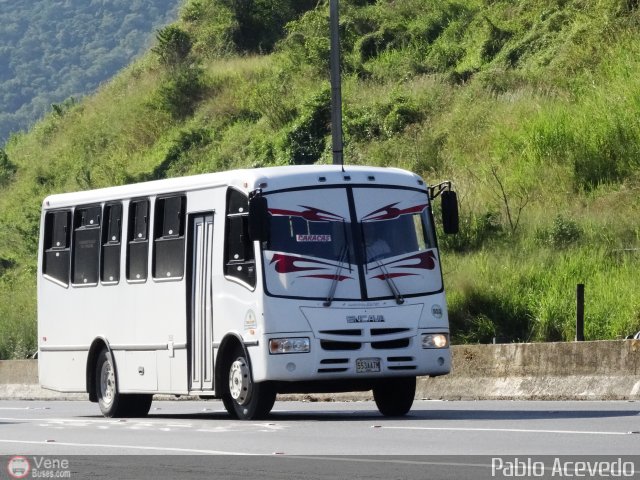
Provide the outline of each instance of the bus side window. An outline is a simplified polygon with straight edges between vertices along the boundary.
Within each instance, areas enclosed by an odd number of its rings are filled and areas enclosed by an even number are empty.
[[[45,216],[43,264],[42,269],[42,273],[60,282],[66,286],[69,282],[70,246],[70,225],[71,213],[68,209],[63,211],[48,212]]]
[[[122,223],[122,203],[115,204],[106,204],[104,208],[104,221],[102,231],[102,242],[101,281],[106,284],[115,284],[119,282],[120,276],[121,235]]]
[[[185,220],[186,198],[183,194],[169,197],[159,198],[155,202],[154,240],[153,263],[152,262],[153,275],[154,279],[181,279],[184,274],[185,242]]]
[[[101,206],[77,207],[74,214],[74,223],[72,257],[72,285],[94,285],[98,283],[99,254],[100,250],[100,238]]]
[[[149,203],[148,199],[137,199],[131,201],[129,205],[128,230],[127,272],[126,271],[127,279],[131,281],[144,281],[147,279],[148,255]]]
[[[255,260],[254,256],[253,242],[249,241],[248,234],[248,197],[235,189],[229,189],[227,195],[226,230],[225,255],[225,275],[236,278],[246,283],[254,288],[256,284]]]

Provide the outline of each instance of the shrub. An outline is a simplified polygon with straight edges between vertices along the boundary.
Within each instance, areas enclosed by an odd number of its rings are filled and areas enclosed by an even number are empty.
[[[154,168],[153,172],[144,179],[149,180],[161,179],[173,176],[184,175],[188,173],[188,158],[190,151],[203,147],[211,143],[211,132],[206,129],[202,129],[187,130],[179,132],[178,138],[173,141],[167,151],[163,160]]]
[[[180,15],[183,20],[187,22],[193,22],[201,19],[204,13],[204,6],[200,0],[193,0],[185,4],[182,8]]]
[[[578,223],[561,215],[557,215],[554,220],[552,226],[548,229],[541,229],[536,232],[536,237],[543,242],[554,248],[565,248],[577,243],[583,235],[583,230],[578,224]]]
[[[345,135],[349,137],[350,140],[359,141],[373,140],[381,137],[383,132],[380,115],[374,108],[350,108],[346,105],[343,111],[343,127]]]
[[[175,119],[183,119],[193,114],[196,105],[201,99],[205,89],[205,84],[203,72],[200,67],[184,67],[174,71],[163,81],[158,89],[154,104],[158,107],[167,112]]]
[[[492,21],[485,17],[485,21],[488,27],[487,37],[483,43],[481,50],[481,56],[484,61],[491,61],[502,49],[505,44],[510,40],[514,33],[496,26]]]
[[[0,148],[0,187],[3,187],[9,184],[17,171],[17,166],[10,161],[8,156],[4,150]]]
[[[396,25],[392,26],[385,26],[379,30],[362,36],[357,42],[355,48],[359,55],[359,60],[363,63],[377,56],[383,51],[387,49],[397,48],[407,44],[410,39],[406,33],[406,27],[402,25]]]
[[[316,6],[316,0],[221,0],[234,14],[238,23],[238,27],[234,34],[234,42],[240,50],[257,53],[272,51],[277,41],[284,37],[286,24],[297,17],[301,13]]]
[[[403,130],[410,124],[416,123],[422,120],[422,114],[421,109],[410,99],[402,96],[392,99],[389,112],[384,119],[383,127],[388,136],[401,132]]]
[[[190,53],[192,46],[192,41],[189,34],[175,25],[170,25],[157,31],[156,35],[156,39],[158,43],[152,50],[157,54],[161,63],[170,67],[175,67],[184,63]]]
[[[477,250],[485,246],[492,240],[502,237],[504,230],[500,220],[500,214],[493,211],[489,211],[479,214],[473,212],[460,214],[460,229],[457,235],[440,235],[439,242],[443,249],[458,252],[469,252]]]
[[[297,165],[314,163],[320,159],[325,148],[325,137],[330,134],[331,100],[331,94],[329,89],[325,89],[312,98],[304,105],[300,116],[288,132],[285,143],[290,162]]]

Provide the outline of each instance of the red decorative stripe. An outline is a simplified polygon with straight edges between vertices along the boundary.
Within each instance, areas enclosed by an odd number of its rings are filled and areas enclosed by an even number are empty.
[[[362,218],[362,221],[374,221],[395,219],[402,215],[417,213],[422,212],[426,208],[427,204],[418,205],[404,209],[399,209],[395,207],[399,202],[391,204],[374,211]]]
[[[337,275],[327,274],[316,274],[314,275],[304,275],[300,277],[305,278],[314,278],[331,280],[344,281],[342,280],[352,279],[352,277],[345,276],[341,275],[335,276]]]
[[[275,269],[277,273],[289,273],[323,269],[327,269],[324,265],[332,267],[334,266],[329,263],[282,254],[278,253],[273,255],[270,265],[275,263]],[[295,264],[300,262],[316,264],[319,266],[299,266]]]
[[[436,266],[434,253],[431,251],[427,251],[408,257],[398,260],[389,265],[392,268],[405,268],[418,269],[433,270]],[[419,260],[417,263],[409,263],[397,264],[397,262],[403,262],[416,259]]]
[[[407,257],[395,260],[391,262],[381,265],[386,267],[395,269],[400,268],[432,270],[434,269],[436,265],[434,252],[430,251],[426,251]],[[418,262],[404,263],[411,260],[418,260]],[[374,270],[381,267],[377,266],[371,269]]]
[[[310,221],[344,221],[344,217],[333,213],[312,207],[300,205],[301,208],[305,208],[307,210],[299,211],[270,208],[269,211],[272,215],[281,216],[294,216],[303,218]]]
[[[418,274],[412,273],[389,273],[387,274],[380,274],[369,278],[374,279],[384,280],[386,278],[392,279],[393,278],[408,276],[414,276]]]

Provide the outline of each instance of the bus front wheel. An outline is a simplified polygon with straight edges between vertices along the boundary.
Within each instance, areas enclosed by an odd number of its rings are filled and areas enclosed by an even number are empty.
[[[379,411],[385,416],[402,416],[409,412],[414,401],[416,385],[416,377],[408,377],[406,378],[391,378],[380,381],[373,389],[373,394],[376,405]]]
[[[244,349],[239,346],[234,349],[226,364],[226,378],[222,378],[226,383],[222,399],[226,410],[232,417],[244,420],[260,419],[266,417],[274,405],[276,393],[272,385],[268,382],[258,383],[253,382],[250,366]]]
[[[96,364],[95,386],[100,410],[105,417],[113,418],[126,417],[143,417],[148,414],[152,401],[152,394],[122,394],[118,391],[117,380],[117,374],[112,355],[105,347],[98,356]]]

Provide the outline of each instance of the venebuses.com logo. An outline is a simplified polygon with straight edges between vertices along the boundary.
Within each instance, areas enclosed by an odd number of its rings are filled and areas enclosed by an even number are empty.
[[[15,456],[10,458],[7,465],[7,470],[9,474],[12,478],[21,479],[27,477],[31,470],[30,464],[26,457],[22,456]]]
[[[28,458],[24,456],[13,456],[8,460],[6,468],[10,478],[16,479],[33,478],[71,478],[70,461],[65,458],[55,458],[40,456],[35,456]]]

